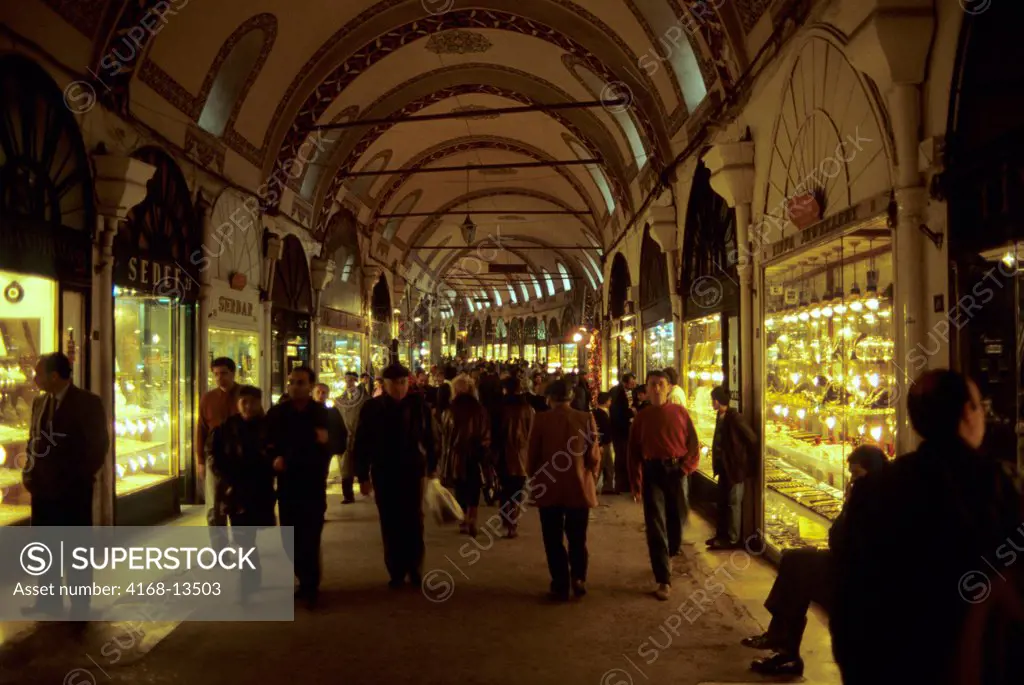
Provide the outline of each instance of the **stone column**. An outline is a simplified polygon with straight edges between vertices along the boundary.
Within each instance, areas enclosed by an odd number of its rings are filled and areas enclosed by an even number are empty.
[[[363,351],[363,368],[368,374],[372,358],[372,337],[374,333],[373,324],[372,299],[373,291],[383,270],[378,266],[362,266],[364,293],[363,312],[366,329]],[[374,373],[379,373],[380,369],[374,369]]]
[[[847,51],[851,63],[872,78],[886,97],[894,136],[896,171],[894,190],[897,211],[894,241],[894,268],[896,275],[894,299],[895,350],[894,358],[898,397],[897,412],[897,455],[915,449],[919,441],[910,426],[906,405],[906,397],[913,380],[924,368],[908,368],[909,354],[916,349],[924,349],[928,317],[923,266],[928,263],[946,269],[940,248],[925,241],[919,226],[925,223],[927,195],[918,166],[919,132],[921,121],[921,85],[924,81],[935,23],[932,0],[864,0],[870,9],[864,21],[852,32]],[[928,359],[928,366],[934,368],[947,366],[948,358]]]
[[[310,328],[310,363],[315,372],[319,373],[319,328],[321,320],[321,304],[323,291],[334,278],[336,266],[333,260],[321,257],[314,257],[311,261],[311,276],[313,292],[313,311]]]
[[[94,154],[97,219],[93,284],[93,309],[89,353],[91,369],[90,387],[101,399],[106,415],[107,426],[111,433],[111,448],[99,473],[94,495],[94,521],[99,525],[114,525],[115,471],[115,459],[116,446],[113,438],[114,406],[113,268],[114,260],[112,246],[119,227],[131,209],[146,197],[147,189],[146,185],[156,171],[155,167],[125,156],[102,154]]]
[[[212,314],[211,297],[212,289],[210,268],[206,267],[199,270],[198,329],[196,333],[197,344],[195,369],[196,375],[196,383],[200,398],[208,390],[209,341],[209,320]],[[200,190],[197,197],[196,208],[200,218],[204,242],[211,237],[211,220],[212,206]]]
[[[264,408],[269,410],[276,398],[271,397],[273,360],[275,352],[273,348],[272,292],[277,264],[283,254],[284,243],[281,237],[275,233],[269,233],[262,271],[263,279],[262,287],[263,327],[261,334],[265,351],[263,356],[262,373],[265,380],[265,387],[267,391],[264,396]]]
[[[760,365],[754,366],[755,338],[759,330],[759,323],[753,300],[754,261],[749,236],[754,183],[754,146],[749,140],[715,144],[703,159],[711,172],[710,183],[714,191],[723,198],[736,214],[740,311],[740,402],[742,409],[750,414],[752,419],[759,420],[758,405],[754,398],[755,374],[761,372]]]
[[[673,366],[681,373],[680,355],[682,305],[681,298],[677,295],[678,281],[678,226],[677,215],[672,190],[665,190],[652,204],[647,216],[652,239],[662,248],[666,262],[674,335],[673,343],[676,359]]]

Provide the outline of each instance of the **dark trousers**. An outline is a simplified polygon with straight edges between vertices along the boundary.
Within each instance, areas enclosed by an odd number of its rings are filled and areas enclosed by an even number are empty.
[[[821,549],[795,549],[784,552],[781,558],[778,575],[765,602],[765,606],[772,616],[768,631],[779,651],[791,654],[798,654],[807,620],[806,616],[811,602],[816,602],[829,612],[832,604],[831,589],[833,577],[831,552]]]
[[[479,478],[475,479],[456,480],[454,486],[454,493],[457,501],[461,508],[465,511],[472,507],[479,507],[482,485]]]
[[[526,496],[526,476],[503,475],[501,479],[501,494],[500,511],[507,529],[513,532],[517,527],[521,512],[522,503]]]
[[[256,542],[256,529],[251,522],[250,518],[245,514],[229,515],[231,527],[231,535],[236,546],[255,549],[249,557],[255,569],[242,568],[241,572],[241,589],[243,595],[248,595],[260,588],[262,581],[262,571],[259,552]]]
[[[48,497],[44,495],[33,495],[31,499],[31,526],[36,527],[63,526],[79,526],[84,528],[78,537],[82,538],[88,536],[88,530],[92,525],[92,510],[93,490],[91,482],[88,486],[58,497]],[[67,568],[67,584],[76,586],[91,585],[93,581],[93,573],[91,568],[76,570],[69,564]],[[39,585],[51,584],[56,588],[60,588],[63,583],[59,564],[52,564],[49,570],[39,578]],[[39,596],[36,601],[36,607],[58,610],[64,606],[58,590],[57,596]],[[87,614],[91,602],[89,596],[71,596],[70,601],[73,614]],[[88,545],[83,538],[81,545]]]
[[[600,475],[599,479],[601,483],[600,491],[606,493],[614,492],[615,464],[613,457],[613,447],[611,443],[600,445],[601,454]]]
[[[401,582],[408,576],[414,583],[422,574],[425,551],[423,536],[424,522],[422,507],[424,478],[410,478],[380,482],[377,478],[373,478],[376,491],[376,501],[379,513],[386,568],[392,581]]]
[[[727,540],[734,544],[739,542],[741,534],[742,512],[742,504],[746,485],[742,482],[736,483],[730,481],[726,475],[722,473],[719,477],[717,488],[717,514],[716,537],[723,540]]]
[[[620,493],[629,493],[631,489],[629,477],[627,458],[628,446],[628,437],[613,438],[614,458],[614,472],[615,476],[614,491]],[[611,487],[607,481],[603,486],[607,489]]]
[[[318,497],[316,494],[304,496],[300,493],[283,493],[279,502],[279,515],[281,527],[292,526],[294,530],[294,549],[291,559],[294,563],[295,575],[299,582],[300,590],[307,593],[314,593],[318,591],[321,578],[321,542],[326,504],[322,496]]]
[[[586,581],[588,558],[586,542],[589,514],[589,508],[542,507],[539,509],[543,538],[549,571],[552,579],[551,591],[561,594],[569,593],[570,579]],[[568,554],[564,543],[568,540]]]
[[[688,479],[677,460],[651,460],[644,462],[642,476],[642,493],[646,536],[650,559],[656,582],[660,584],[671,584],[671,557],[678,553],[682,544],[683,527],[689,512],[688,497]]]
[[[343,500],[354,500],[354,477],[349,477],[347,478],[342,478]]]

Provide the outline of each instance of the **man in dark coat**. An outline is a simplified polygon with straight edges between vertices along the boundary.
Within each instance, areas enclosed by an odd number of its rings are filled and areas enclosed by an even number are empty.
[[[71,361],[61,352],[42,356],[36,364],[34,382],[45,394],[35,398],[32,405],[30,431],[23,481],[26,488],[31,494],[31,526],[92,526],[94,478],[103,464],[109,448],[108,420],[99,396],[71,384]],[[40,596],[31,611],[56,615],[63,611],[62,599],[58,596]],[[71,598],[71,619],[75,620],[87,618],[90,603],[88,596]],[[92,584],[92,572],[88,569],[68,579],[73,584]],[[60,571],[58,567],[39,581],[61,586]]]
[[[740,539],[745,482],[751,470],[751,457],[757,442],[756,435],[736,409],[729,406],[730,398],[729,391],[720,385],[711,390],[712,404],[717,416],[712,448],[712,463],[714,476],[718,476],[717,527],[715,536],[706,541],[709,549],[718,550],[733,549],[741,546]]]
[[[339,477],[343,476],[343,457],[348,441],[348,431],[341,411],[338,406],[340,398],[332,402],[330,398],[330,387],[323,383],[317,383],[313,391],[313,397],[316,402],[324,405],[327,410],[328,422],[328,447],[329,453],[332,457],[337,457],[339,472]]]
[[[907,394],[909,421],[924,441],[916,451],[899,457],[883,471],[864,478],[851,493],[842,522],[835,525],[831,545],[838,578],[830,624],[835,658],[846,685],[913,683],[1020,682],[1005,674],[1018,663],[1019,648],[997,643],[998,632],[990,633],[965,650],[974,614],[998,605],[999,593],[1012,593],[1022,568],[1007,559],[1008,546],[1020,540],[1020,497],[996,461],[980,452],[985,432],[985,410],[976,384],[951,370],[930,370],[917,379]],[[1004,655],[986,663],[976,663],[972,674],[959,671],[974,657],[1001,651]],[[1003,680],[991,675],[1001,669]]]
[[[620,383],[611,390],[612,400],[610,414],[613,440],[615,477],[614,490],[618,493],[627,493],[631,492],[627,458],[630,429],[635,413],[632,398],[632,392],[636,385],[635,374],[627,373],[621,377]]]
[[[291,370],[288,381],[288,398],[270,409],[267,415],[269,438],[269,452],[278,476],[278,500],[281,526],[294,526],[294,565],[299,584],[296,597],[305,600],[311,608],[317,603],[321,576],[320,559],[320,546],[326,508],[326,483],[330,460],[329,443],[329,422],[326,407],[312,399],[311,393],[315,380],[315,373],[305,365]]]
[[[384,370],[384,392],[366,403],[360,415],[355,451],[358,478],[361,483],[370,482],[375,490],[385,554],[385,563],[392,588],[401,587],[407,577],[413,585],[421,585],[424,555],[422,503],[425,477],[437,469],[431,412],[420,394],[409,393],[409,370],[396,362]]]

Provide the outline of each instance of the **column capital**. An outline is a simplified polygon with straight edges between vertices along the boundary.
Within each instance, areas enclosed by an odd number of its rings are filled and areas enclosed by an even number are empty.
[[[147,185],[157,170],[154,166],[124,155],[105,154],[93,153],[92,158],[95,170],[95,184],[98,215],[124,219],[132,208],[144,200],[147,194]]]
[[[925,79],[929,54],[935,26],[934,0],[861,0],[866,10],[865,18],[853,31],[845,51],[853,66],[871,77],[883,92],[894,84],[921,84]]]
[[[664,252],[668,253],[676,249],[678,227],[677,216],[672,189],[666,189],[652,202],[645,214],[644,221],[649,224],[652,238]]]
[[[702,159],[711,172],[710,184],[715,192],[724,199],[730,207],[734,208],[739,204],[750,204],[753,198],[754,182],[754,144],[750,141],[736,141],[715,144]]]
[[[266,258],[276,262],[280,260],[283,256],[284,242],[281,236],[272,232],[268,234],[266,253]]]
[[[314,291],[320,291],[324,290],[333,278],[336,270],[336,263],[331,259],[317,256],[311,259],[310,267],[312,284]]]

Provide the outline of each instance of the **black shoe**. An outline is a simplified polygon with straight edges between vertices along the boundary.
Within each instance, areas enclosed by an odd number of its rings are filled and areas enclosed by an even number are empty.
[[[400,578],[392,578],[388,583],[388,587],[392,589],[397,589],[401,588],[404,584],[404,579]]]
[[[572,592],[576,598],[581,598],[587,594],[587,590],[585,581],[576,579],[572,583]]]
[[[804,671],[804,663],[799,655],[776,652],[769,656],[753,660],[750,667],[755,672],[763,675],[774,676],[802,676]]]
[[[741,645],[749,648],[761,650],[771,650],[775,649],[775,645],[769,633],[767,632],[758,635],[745,638],[741,640]]]
[[[316,609],[319,604],[319,594],[318,590],[313,590],[307,591],[305,599],[306,608],[311,610]]]
[[[720,539],[716,534],[716,536],[709,538],[705,541],[706,546],[710,546],[720,540]]]
[[[568,602],[570,599],[570,594],[568,590],[564,592],[551,590],[547,593],[546,598],[549,602],[558,603]]]
[[[717,539],[708,544],[708,550],[713,551],[725,551],[738,549],[742,547],[741,543],[737,542],[731,542],[727,540]]]
[[[344,505],[347,504],[351,504],[355,502],[355,500],[354,496],[352,497],[344,497],[341,503]]]

